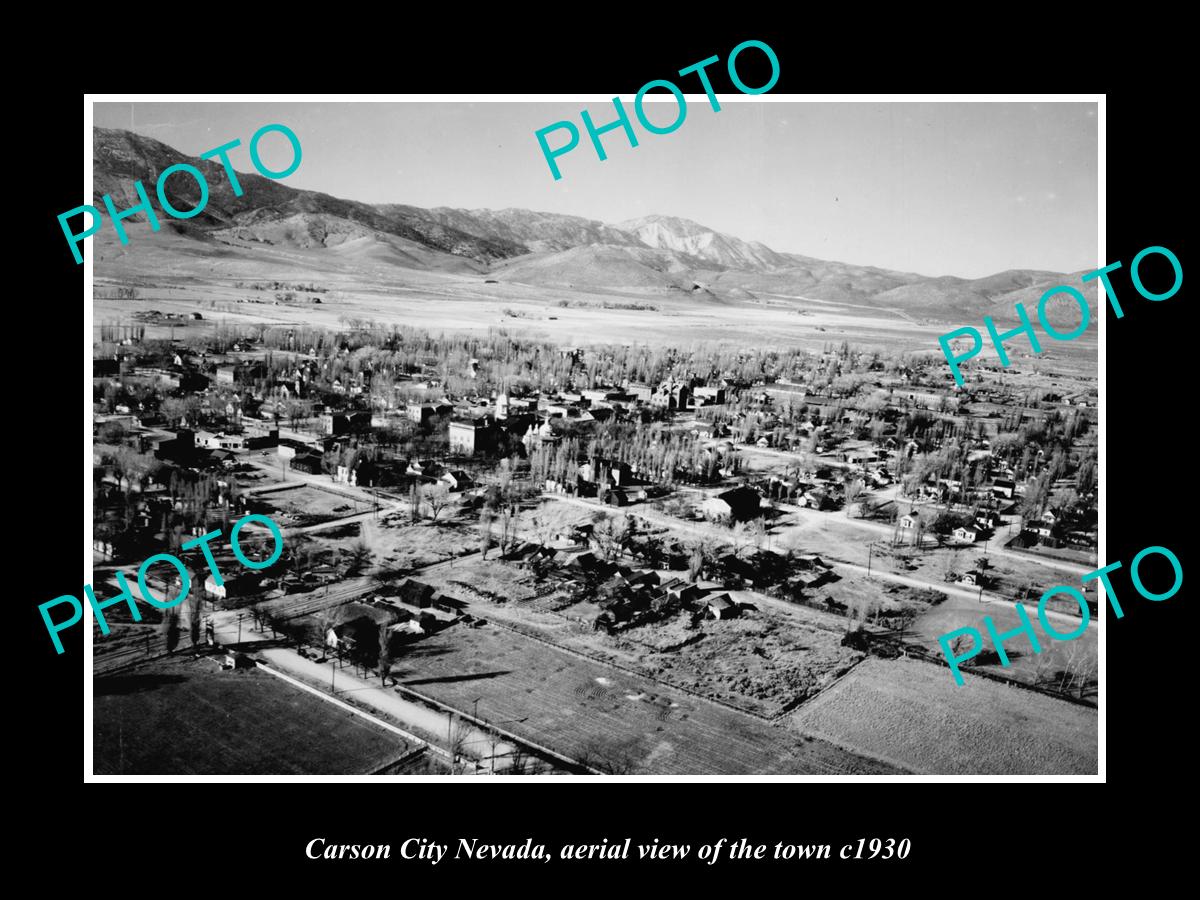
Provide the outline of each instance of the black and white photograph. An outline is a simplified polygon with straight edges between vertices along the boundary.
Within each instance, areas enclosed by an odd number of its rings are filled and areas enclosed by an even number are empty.
[[[831,780],[1032,776],[1101,780],[1104,593],[1100,451],[1103,288],[1104,136],[1102,95],[999,98],[752,94],[721,86],[715,98],[679,78],[684,94],[560,97],[99,98],[87,105],[91,171],[85,205],[61,221],[63,258],[86,275],[90,300],[91,593],[45,611],[48,643],[81,629],[90,659],[84,748],[92,780],[183,780],[203,776],[554,778],[769,776]],[[1147,290],[1170,288],[1171,260],[1160,254],[1140,263]],[[1124,260],[1121,302],[1138,305]]]

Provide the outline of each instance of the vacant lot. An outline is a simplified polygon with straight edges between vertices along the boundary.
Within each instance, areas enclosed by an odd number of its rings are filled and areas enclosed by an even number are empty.
[[[599,663],[592,662],[490,625],[476,629],[457,627],[423,640],[419,656],[397,660],[402,683],[461,710],[471,710],[478,698],[478,715],[521,735],[602,770],[621,773],[676,774],[896,773],[896,768],[702,700]]]
[[[369,529],[368,542],[374,550],[374,560],[382,570],[401,572],[445,561],[477,550],[479,543],[476,533],[471,529],[458,525],[436,524],[427,521],[418,525],[400,524],[398,519],[391,519]]]
[[[318,524],[369,511],[371,505],[344,495],[304,485],[272,491],[258,495],[257,499],[269,507],[267,514],[283,528]]]
[[[640,643],[642,651],[639,669],[654,677],[718,699],[763,716],[772,717],[812,695],[862,658],[862,653],[840,646],[841,633],[804,626],[787,616],[761,610],[742,619],[701,621],[695,629],[681,629],[678,624],[685,616],[676,617],[673,623],[652,624],[629,630],[615,639],[620,643]],[[653,646],[664,647],[666,652],[654,652]]]
[[[1095,774],[1097,770],[1097,713],[1085,708],[966,674],[964,687],[956,686],[946,669],[919,661],[869,659],[855,668],[849,675],[791,716],[792,725],[797,729],[888,760],[915,771],[934,774]]]
[[[402,739],[256,669],[222,672],[215,657],[170,659],[143,666],[130,673],[95,679],[93,722],[95,774],[358,774],[374,772],[398,760],[408,748]]]

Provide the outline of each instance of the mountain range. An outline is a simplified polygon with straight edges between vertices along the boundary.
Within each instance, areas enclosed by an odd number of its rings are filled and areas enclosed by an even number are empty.
[[[1013,302],[1023,301],[1030,310],[1044,291],[1059,284],[1079,285],[1079,274],[1014,269],[982,278],[930,277],[785,253],[677,217],[653,215],[614,224],[574,216],[517,209],[422,208],[400,204],[369,204],[291,187],[256,174],[237,173],[244,194],[236,197],[219,162],[192,158],[156,140],[126,130],[94,128],[93,157],[95,205],[102,208],[101,195],[109,194],[117,208],[129,208],[139,202],[132,183],[140,179],[151,198],[160,172],[182,161],[203,171],[210,191],[206,209],[190,220],[173,220],[160,214],[161,222],[193,242],[188,255],[252,252],[263,245],[310,251],[310,261],[326,253],[340,263],[364,258],[402,268],[477,275],[490,280],[552,287],[687,292],[702,302],[755,299],[838,301],[885,309],[933,321],[971,320],[987,313],[1011,321]],[[199,192],[192,178],[175,174],[166,185],[167,198],[177,210],[195,206]],[[1050,306],[1050,320],[1074,323],[1079,315],[1072,301],[1056,297]],[[1096,290],[1094,281],[1081,290],[1095,308]]]

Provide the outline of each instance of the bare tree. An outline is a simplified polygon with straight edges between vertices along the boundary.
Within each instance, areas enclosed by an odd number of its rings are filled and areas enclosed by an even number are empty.
[[[967,648],[968,637],[965,635],[960,635],[951,642],[951,651],[954,656],[961,657]],[[960,664],[967,664],[965,660]]]
[[[370,564],[373,559],[374,552],[372,547],[361,538],[350,547],[346,574],[348,578],[361,574]]]
[[[517,511],[513,505],[509,504],[502,509],[499,519],[500,529],[500,549],[502,554],[506,553],[511,549],[511,544],[515,541],[517,521],[516,522]]]
[[[424,491],[424,499],[429,509],[432,521],[436,521],[439,514],[450,502],[451,498],[449,486],[445,484],[432,485]]]
[[[466,774],[474,769],[465,757],[465,747],[471,732],[471,724],[464,719],[451,714],[448,725],[447,748],[451,757],[451,774]]]
[[[485,507],[481,510],[478,524],[482,555],[482,559],[486,559],[486,555],[491,545],[493,516],[492,512]]]
[[[378,672],[380,676],[382,686],[386,686],[386,680],[391,670],[392,659],[391,654],[391,632],[390,625],[386,623],[379,623],[379,639]]]
[[[422,496],[422,489],[418,483],[414,481],[411,486],[409,499],[410,505],[410,521],[415,524],[419,521]]]
[[[605,561],[612,562],[618,557],[628,544],[630,536],[630,521],[628,516],[623,516],[610,518],[599,513],[601,520],[594,525],[593,532],[593,537]]]
[[[316,647],[322,650],[328,646],[327,641],[329,633],[341,622],[341,613],[337,607],[319,610],[314,617],[314,635]]]
[[[202,601],[198,594],[188,601],[188,618],[191,643],[193,647],[197,646],[201,640],[202,606]]]
[[[164,611],[160,628],[164,636],[168,653],[172,653],[178,645],[180,637],[180,629],[179,624],[180,618],[178,608],[174,607]]]

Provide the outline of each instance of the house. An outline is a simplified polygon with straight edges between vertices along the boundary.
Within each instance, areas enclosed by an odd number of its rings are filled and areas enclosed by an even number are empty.
[[[756,490],[743,486],[728,490],[707,499],[700,506],[705,517],[713,521],[744,521],[758,517],[761,512],[761,498]]]
[[[1001,524],[1000,517],[993,511],[981,511],[975,518],[976,525],[981,529],[994,529]]]
[[[405,606],[420,610],[427,609],[433,605],[433,600],[436,590],[433,586],[410,578],[404,581],[397,590],[397,600]]]
[[[1008,479],[1002,479],[998,478],[993,481],[993,495],[1009,499],[1013,498],[1016,486],[1015,481]]]
[[[961,526],[953,530],[953,536],[956,540],[969,543],[974,543],[978,537],[978,532],[974,529]]]
[[[831,568],[814,568],[807,571],[800,572],[788,578],[788,583],[803,589],[812,589],[833,581],[838,580]]]
[[[245,653],[229,650],[221,661],[221,666],[222,670],[240,670],[253,668],[257,665],[252,657]]]
[[[467,473],[460,469],[449,470],[441,474],[438,480],[448,486],[451,491],[464,491],[474,486],[474,482]]]
[[[737,617],[741,611],[740,606],[732,600],[727,593],[723,593],[703,599],[703,605],[706,613],[713,618],[719,620]]]
[[[219,586],[211,573],[206,578],[204,584],[204,591],[206,595],[218,600],[246,597],[252,595],[258,591],[262,584],[263,576],[253,572],[249,572],[236,576],[224,578]]]
[[[959,579],[958,583],[965,586],[975,586],[980,587],[985,586],[985,577],[983,573],[976,570],[972,570],[963,574]]]
[[[900,517],[899,520],[899,527],[902,529],[915,529],[920,523],[919,517],[910,513]]]

